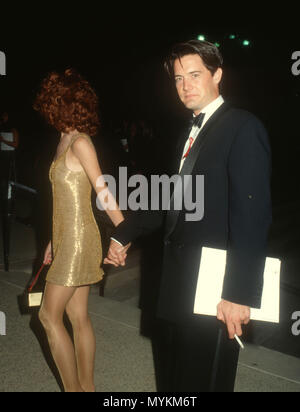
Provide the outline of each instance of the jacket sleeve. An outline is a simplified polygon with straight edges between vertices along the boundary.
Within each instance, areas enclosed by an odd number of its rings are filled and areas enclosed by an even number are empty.
[[[164,214],[161,210],[155,211],[150,211],[138,210],[129,214],[127,218],[116,227],[111,236],[118,241],[123,245],[125,245],[141,236],[144,236],[154,232],[160,228],[163,224],[164,220]]]
[[[223,288],[222,298],[232,302],[256,308],[260,308],[263,283],[263,276],[266,254],[268,233],[272,218],[270,185],[271,167],[271,156],[267,133],[264,127],[256,117],[252,116],[241,127],[231,147],[228,164],[229,188],[229,242],[227,250],[227,260]]]

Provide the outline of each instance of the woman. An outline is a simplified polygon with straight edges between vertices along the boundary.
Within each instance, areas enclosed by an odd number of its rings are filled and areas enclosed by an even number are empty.
[[[43,80],[33,108],[40,112],[50,124],[56,128],[61,134],[56,154],[49,171],[53,194],[53,224],[52,239],[47,246],[44,257],[44,264],[52,264],[47,274],[43,300],[39,313],[40,320],[46,331],[51,351],[61,377],[66,392],[74,392],[95,391],[94,378],[95,338],[88,312],[88,297],[91,284],[99,282],[103,276],[103,271],[100,266],[102,258],[101,237],[91,208],[91,191],[93,186],[98,196],[105,188],[105,184],[99,185],[99,179],[102,175],[94,145],[90,137],[96,135],[99,125],[97,96],[87,81],[72,69],[67,69],[63,74],[52,72]],[[125,219],[111,196],[110,201],[115,204],[106,211],[115,226]],[[74,335],[74,345],[62,321],[65,310],[72,324]]]

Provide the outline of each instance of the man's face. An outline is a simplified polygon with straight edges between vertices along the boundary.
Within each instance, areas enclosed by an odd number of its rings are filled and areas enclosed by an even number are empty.
[[[200,56],[195,54],[185,56],[180,59],[175,60],[174,65],[174,73],[175,83],[179,97],[183,103],[188,109],[193,110],[195,115],[199,114],[203,108],[219,96],[219,83],[222,76],[222,71],[219,67],[213,76],[207,68],[206,68]]]

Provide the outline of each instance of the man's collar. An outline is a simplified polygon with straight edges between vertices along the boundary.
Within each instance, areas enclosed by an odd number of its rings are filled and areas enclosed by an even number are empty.
[[[207,105],[201,110],[201,113],[203,113],[207,116],[206,117],[211,115],[213,112],[217,110],[217,108],[223,104],[224,100],[222,96],[223,95],[219,95],[219,96]],[[195,114],[192,115],[195,117]]]

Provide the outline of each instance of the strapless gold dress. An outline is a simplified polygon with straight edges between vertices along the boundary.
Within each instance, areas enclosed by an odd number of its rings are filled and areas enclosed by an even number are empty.
[[[53,260],[46,277],[46,281],[56,284],[70,287],[73,286],[79,286],[97,283],[102,279],[104,271],[101,267],[102,255],[102,246],[100,233],[93,212],[91,204],[91,194],[92,186],[88,177],[84,171],[72,171],[67,168],[65,164],[65,158],[67,151],[76,138],[83,136],[91,142],[92,142],[89,136],[85,134],[80,134],[73,137],[68,146],[65,150],[57,159],[52,162],[49,172],[49,177],[52,185],[53,203],[52,234],[52,252]]]

